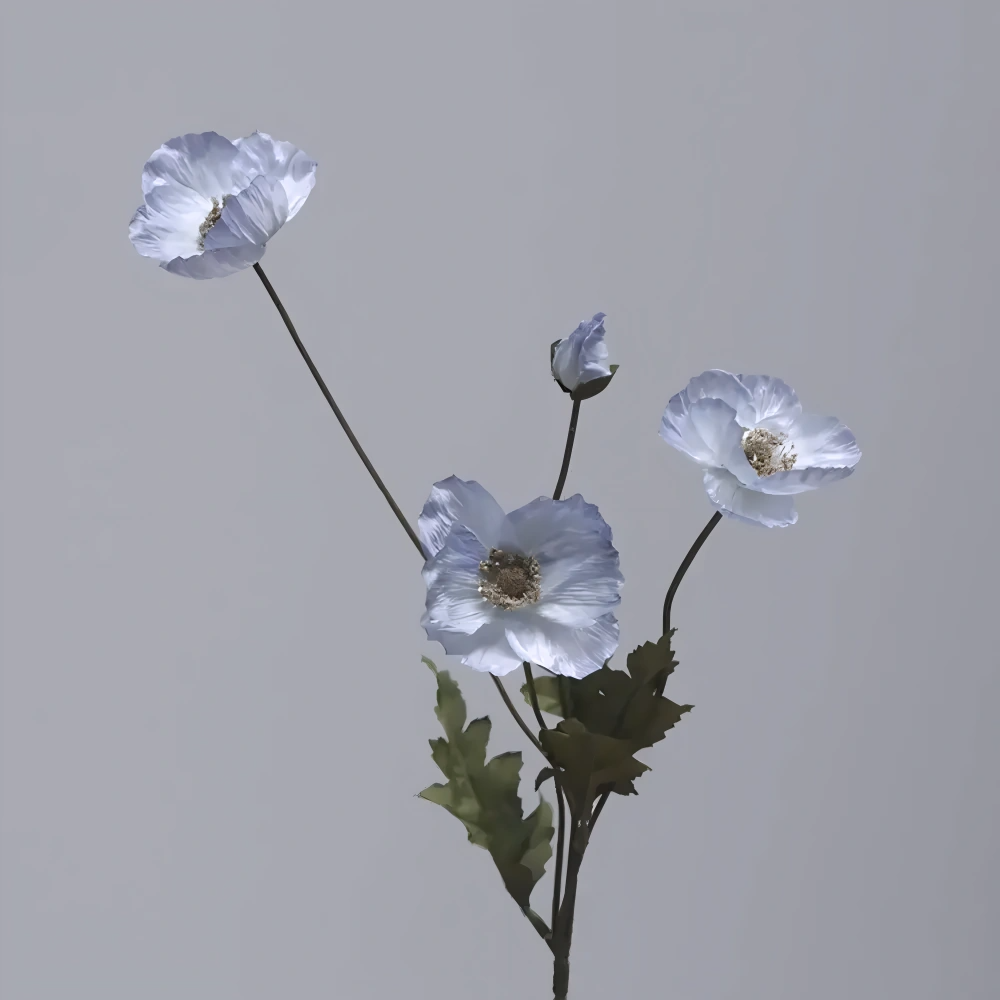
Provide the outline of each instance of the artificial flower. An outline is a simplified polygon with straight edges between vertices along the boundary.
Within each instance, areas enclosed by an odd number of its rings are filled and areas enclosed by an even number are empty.
[[[595,506],[585,502],[580,495],[557,501],[542,496],[507,515],[481,484],[452,477],[435,484],[420,516],[418,530],[427,558],[422,574],[427,586],[426,610],[422,622],[428,636],[473,668],[501,676],[529,661],[553,673],[580,678],[600,668],[618,647],[619,626],[611,610],[620,603],[621,573],[611,531]]]
[[[685,389],[670,399],[662,417],[660,435],[670,445],[688,455],[704,468],[704,486],[712,503],[728,516],[770,527],[789,526],[797,521],[793,495],[851,475],[862,454],[851,431],[836,418],[804,414],[796,393],[782,380],[767,376],[734,375],[722,370],[709,370],[691,380]]]
[[[139,253],[158,260],[163,268],[177,274],[199,279],[226,276],[253,265],[263,256],[267,241],[301,209],[315,182],[316,163],[291,143],[278,141],[261,132],[231,141],[213,132],[174,137],[154,152],[144,167],[142,177],[144,204],[135,212],[129,227],[129,238]]]
[[[553,344],[552,349],[551,367],[553,376],[566,392],[575,393],[581,385],[599,379],[610,379],[616,366],[610,368],[604,363],[609,354],[605,342],[604,313],[596,313],[590,321],[582,322],[568,337]]]

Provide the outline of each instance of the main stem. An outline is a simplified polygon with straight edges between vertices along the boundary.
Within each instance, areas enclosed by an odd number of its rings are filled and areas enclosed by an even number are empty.
[[[581,400],[575,399],[573,403],[562,464],[553,496],[553,500],[559,500],[567,477],[573,449],[581,404]]]
[[[303,344],[288,313],[259,263],[253,267],[282,319],[294,343],[334,414],[359,457],[422,558],[425,554],[420,540],[395,501],[363,449]]]
[[[553,987],[554,1000],[566,1000],[569,994],[569,958],[571,949],[579,873],[589,837],[589,824],[583,816],[574,814],[572,821],[573,832],[570,838],[565,885],[557,928],[553,928],[553,950],[554,954]]]

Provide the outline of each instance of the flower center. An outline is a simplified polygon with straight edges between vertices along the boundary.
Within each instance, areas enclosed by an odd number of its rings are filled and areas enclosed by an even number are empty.
[[[480,562],[481,583],[478,589],[484,598],[496,606],[506,610],[514,610],[537,602],[540,597],[540,567],[537,558],[492,548],[487,559]]]
[[[765,477],[781,471],[788,471],[792,469],[798,455],[791,450],[793,445],[787,441],[787,435],[780,433],[776,434],[760,428],[744,431],[742,439],[742,448],[751,466],[759,477]]]
[[[207,234],[212,228],[221,218],[228,196],[224,196],[220,201],[217,197],[212,197],[212,207],[205,219],[199,226],[199,234],[198,245],[201,250],[205,250],[205,239]]]

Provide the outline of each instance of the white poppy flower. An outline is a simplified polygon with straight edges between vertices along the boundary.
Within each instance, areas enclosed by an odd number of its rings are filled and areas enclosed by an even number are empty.
[[[266,243],[301,208],[314,185],[317,164],[291,143],[278,141],[261,132],[231,141],[213,132],[174,137],[154,152],[143,168],[142,179],[144,203],[132,217],[128,237],[140,254],[157,259],[167,271],[194,278],[209,278],[229,275],[257,263],[263,255]]]
[[[528,660],[556,674],[580,678],[600,668],[618,647],[619,625],[611,612],[620,602],[621,575],[610,529],[594,505],[585,503],[579,494],[558,502],[543,496],[507,515],[479,483],[451,477],[435,484],[418,521],[418,532],[428,557],[422,573],[427,587],[426,610],[422,622],[428,636],[473,668],[502,676]]]
[[[572,393],[582,384],[601,378],[609,378],[614,371],[604,363],[608,356],[608,350],[605,342],[604,313],[596,313],[590,321],[583,322],[566,338],[553,345],[551,367],[553,376],[565,390]]]
[[[771,527],[792,525],[797,519],[792,496],[850,475],[862,455],[852,432],[836,418],[804,414],[796,393],[780,379],[764,376],[735,375],[721,370],[709,370],[691,380],[686,388],[669,400],[661,422],[660,437],[689,456],[704,468],[704,485],[710,499],[725,515]]]

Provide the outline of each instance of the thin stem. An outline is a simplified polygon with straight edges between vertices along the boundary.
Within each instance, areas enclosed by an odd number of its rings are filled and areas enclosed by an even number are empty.
[[[370,461],[304,346],[287,312],[261,266],[258,262],[253,267],[278,311],[293,341],[338,421],[358,455],[422,558],[426,557],[421,542]]]
[[[513,704],[505,688],[496,675],[490,674],[491,679],[500,693],[505,704],[519,726],[539,752],[548,759],[544,749],[539,741],[527,726],[522,717]]]
[[[567,477],[572,454],[581,404],[581,400],[575,399],[573,403],[562,464],[556,486],[553,493],[553,500],[559,500]]]
[[[555,855],[555,859],[551,923],[552,923],[553,938],[557,932],[563,870],[566,821],[566,806],[560,771],[555,767],[553,778],[556,790],[558,811],[557,845]],[[541,712],[530,664],[525,661],[523,665],[530,700],[537,722],[542,730],[548,729]]]
[[[562,884],[566,822],[566,804],[560,775],[557,768],[554,778],[557,794],[558,819],[557,838],[557,845],[555,861],[551,920],[553,939],[558,932],[560,903]]]
[[[667,635],[670,631],[670,615],[672,603],[677,590],[684,576],[700,549],[722,517],[721,512],[716,511],[698,536],[681,563],[668,588],[665,598],[663,610],[663,634]]]
[[[544,730],[548,728],[541,713],[533,676],[529,663],[525,661],[523,666],[527,687],[532,708],[540,729]]]

